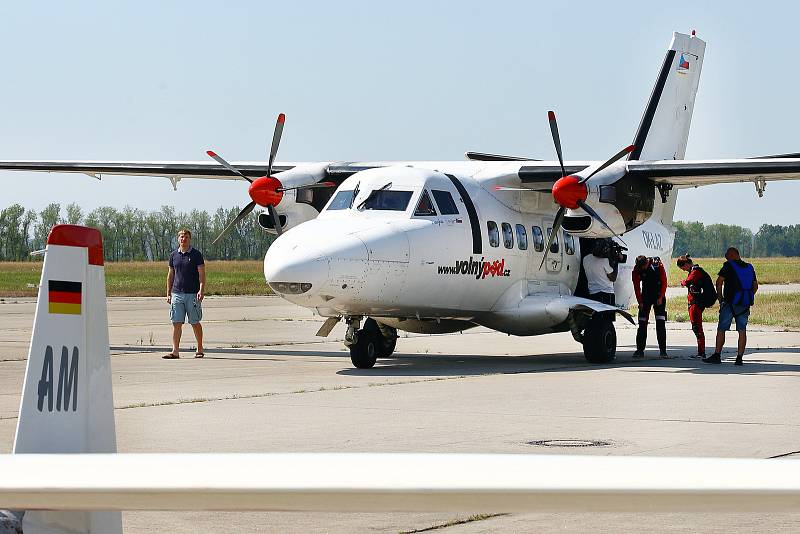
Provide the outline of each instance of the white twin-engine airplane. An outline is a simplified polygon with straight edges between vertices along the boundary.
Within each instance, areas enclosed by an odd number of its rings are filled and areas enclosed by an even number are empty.
[[[633,294],[630,273],[636,255],[671,257],[674,232],[672,222],[678,188],[751,180],[761,196],[767,180],[800,179],[800,159],[792,155],[732,160],[683,161],[706,44],[693,35],[674,34],[632,145],[603,162],[564,162],[554,112],[548,112],[558,162],[467,152],[468,161],[387,162],[274,164],[285,116],[279,115],[267,164],[229,163],[212,151],[207,152],[216,162],[0,162],[0,169],[110,174],[167,176],[175,186],[181,178],[245,179],[252,199],[225,231],[259,206],[268,209],[257,217],[263,227],[279,235],[264,257],[264,273],[269,286],[283,298],[329,318],[317,334],[325,337],[342,318],[348,326],[345,338],[355,367],[368,368],[394,351],[398,330],[425,333],[450,333],[481,326],[521,337],[570,330],[590,362],[609,362],[616,353],[615,314],[632,319],[623,309],[588,300],[581,260],[596,239],[615,236],[628,247],[627,260],[620,264],[615,290],[617,304],[627,305]]]

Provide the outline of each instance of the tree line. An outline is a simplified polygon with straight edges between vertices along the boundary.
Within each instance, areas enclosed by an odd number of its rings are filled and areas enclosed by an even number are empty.
[[[223,239],[213,246],[211,242],[240,211],[239,206],[228,209],[218,208],[212,215],[202,209],[178,213],[174,207],[162,206],[159,210],[150,212],[130,207],[119,209],[111,207],[100,207],[86,214],[76,203],[69,204],[63,210],[59,203],[51,203],[38,213],[16,203],[0,211],[0,261],[22,261],[31,259],[30,252],[43,249],[51,227],[57,224],[78,224],[98,228],[103,235],[105,260],[110,261],[162,261],[177,246],[176,235],[178,229],[185,227],[192,231],[193,244],[209,259],[261,259],[275,237],[259,227],[255,213],[240,221]],[[764,224],[755,234],[749,229],[734,225],[676,221],[674,225],[676,230],[673,252],[675,256],[688,252],[695,257],[721,256],[729,246],[736,246],[745,257],[800,256],[800,225],[783,226]]]
[[[22,261],[31,259],[30,252],[43,249],[50,229],[57,224],[77,224],[99,229],[103,237],[105,261],[162,261],[169,257],[169,253],[177,247],[177,231],[184,226],[192,231],[192,245],[199,249],[207,259],[260,259],[275,237],[258,226],[256,215],[252,213],[237,224],[216,245],[211,243],[239,213],[240,207],[218,208],[212,215],[202,209],[179,213],[172,206],[162,206],[160,210],[150,212],[130,207],[119,209],[112,207],[100,207],[86,214],[76,203],[68,204],[63,212],[60,203],[51,203],[38,213],[15,204],[0,211],[0,261]]]
[[[674,225],[676,230],[673,253],[676,257],[687,252],[696,257],[721,257],[730,246],[737,247],[744,257],[781,257],[800,256],[800,224],[786,226],[763,224],[755,234],[749,229],[734,225],[719,224],[705,225],[700,222],[688,222],[676,221]]]

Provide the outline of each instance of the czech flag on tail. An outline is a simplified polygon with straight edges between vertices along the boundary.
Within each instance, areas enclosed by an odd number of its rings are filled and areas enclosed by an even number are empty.
[[[684,71],[689,70],[689,62],[687,58],[686,58],[684,54],[681,54],[679,61],[678,70],[680,70]]]

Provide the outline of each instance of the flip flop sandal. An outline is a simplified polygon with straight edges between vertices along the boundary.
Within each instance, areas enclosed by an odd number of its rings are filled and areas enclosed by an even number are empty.
[[[178,359],[179,357],[179,355],[171,354],[173,353],[169,353],[161,357],[164,359]]]
[[[202,358],[204,357],[204,353],[200,352],[195,354],[195,358]]]

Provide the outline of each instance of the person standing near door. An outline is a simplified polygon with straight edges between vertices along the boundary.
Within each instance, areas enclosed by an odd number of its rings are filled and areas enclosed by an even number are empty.
[[[592,300],[611,305],[615,305],[614,283],[617,277],[617,267],[613,266],[608,258],[607,243],[603,240],[596,240],[592,253],[584,257],[583,262],[583,268],[586,275],[589,297]]]

